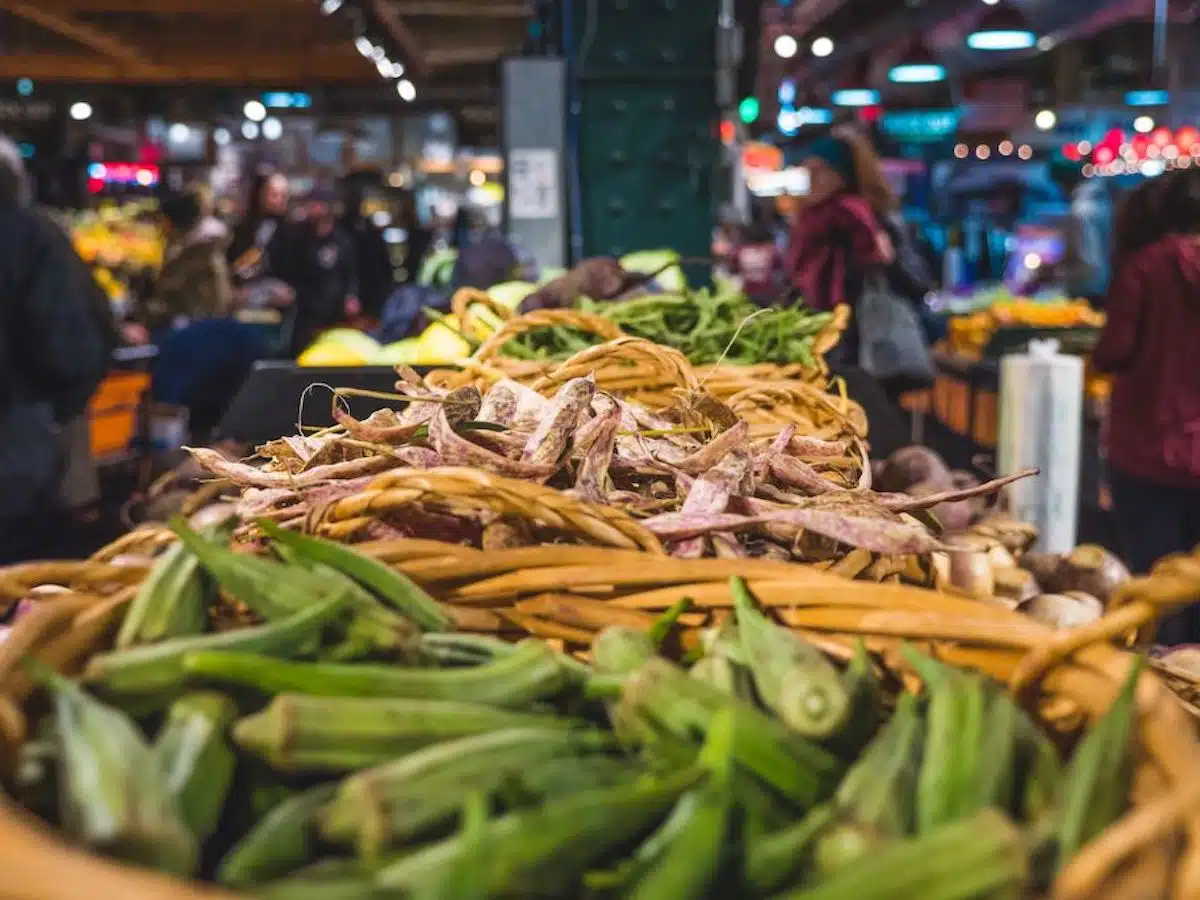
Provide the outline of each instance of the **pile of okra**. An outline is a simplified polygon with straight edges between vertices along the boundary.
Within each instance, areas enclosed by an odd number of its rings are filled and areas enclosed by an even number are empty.
[[[127,611],[112,649],[93,657],[77,680],[31,665],[49,701],[18,761],[18,799],[73,842],[100,854],[262,898],[462,900],[522,897],[660,900],[737,897],[960,900],[1037,895],[1089,840],[1126,809],[1132,771],[1135,670],[1110,709],[1066,749],[992,681],[904,648],[923,686],[918,694],[898,692],[861,645],[844,669],[768,618],[740,578],[730,582],[735,615],[707,633],[697,650],[681,655],[674,621],[689,605],[684,598],[647,633],[613,625],[597,637],[587,665],[533,639],[518,644],[451,631],[441,606],[401,574],[342,545],[264,525],[271,545],[257,556],[231,550],[219,529],[199,534],[176,522],[179,541],[164,553]],[[232,601],[249,611],[258,625],[214,632],[213,606]]]

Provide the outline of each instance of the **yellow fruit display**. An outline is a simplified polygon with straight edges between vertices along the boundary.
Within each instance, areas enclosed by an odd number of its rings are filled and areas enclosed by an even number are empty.
[[[1104,314],[1091,308],[1086,301],[1076,300],[1053,302],[1042,302],[1019,298],[995,302],[985,309],[965,315],[951,317],[948,326],[949,347],[956,352],[968,356],[981,356],[997,329],[1015,327],[1042,329],[1103,327],[1105,320]]]
[[[348,347],[335,343],[325,343],[317,342],[306,349],[297,359],[298,365],[306,367],[345,366],[362,366],[368,364],[368,359]]]
[[[470,355],[472,349],[468,341],[456,332],[460,325],[456,316],[445,316],[442,321],[431,323],[417,339],[415,365],[440,365],[452,363],[464,359]]]

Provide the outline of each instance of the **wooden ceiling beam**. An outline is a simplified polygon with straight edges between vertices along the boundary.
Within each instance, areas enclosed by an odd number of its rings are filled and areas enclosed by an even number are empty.
[[[425,55],[430,68],[438,69],[494,63],[503,55],[511,50],[512,46],[504,45],[491,44],[472,46],[452,46],[428,50]]]
[[[458,18],[489,19],[524,19],[530,15],[527,5],[519,2],[502,2],[498,0],[494,2],[437,2],[437,0],[393,0],[393,5],[401,16],[408,17]]]
[[[22,0],[0,0],[0,8],[18,17],[90,49],[103,56],[130,66],[145,68],[153,68],[152,62],[140,48],[101,29],[67,15],[53,12],[33,3]]]
[[[54,0],[54,8],[61,13],[109,13],[226,14],[235,13],[239,15],[260,17],[277,16],[284,10],[296,8],[302,0]]]
[[[422,77],[428,73],[429,64],[421,47],[396,8],[385,0],[370,0],[371,7],[377,19],[388,35],[398,45],[404,56],[403,62],[414,75]]]
[[[254,54],[243,57],[206,56],[174,57],[170,64],[157,65],[148,69],[101,58],[44,53],[0,54],[0,79],[27,77],[39,80],[135,84],[161,84],[196,83],[284,87],[314,85],[326,82],[378,84],[374,70],[364,64],[362,58],[352,51],[347,54]]]

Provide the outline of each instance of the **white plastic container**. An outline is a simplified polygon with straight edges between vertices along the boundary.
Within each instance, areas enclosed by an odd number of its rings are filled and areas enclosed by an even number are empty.
[[[1058,353],[1058,340],[1032,341],[1026,353],[1006,356],[1001,360],[997,466],[1000,476],[1035,466],[1041,475],[1012,484],[1008,489],[1013,516],[1036,525],[1040,535],[1037,546],[1042,552],[1065,553],[1076,545],[1083,411],[1083,361],[1077,357]]]

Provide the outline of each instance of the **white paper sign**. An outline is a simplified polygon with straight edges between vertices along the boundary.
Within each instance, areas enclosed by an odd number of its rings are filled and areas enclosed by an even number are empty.
[[[509,174],[510,214],[513,219],[553,219],[559,216],[559,161],[557,152],[552,149],[512,148],[509,152],[508,170]]]

